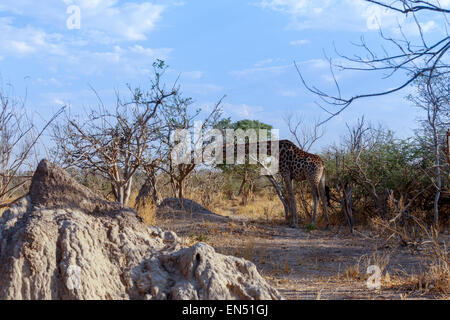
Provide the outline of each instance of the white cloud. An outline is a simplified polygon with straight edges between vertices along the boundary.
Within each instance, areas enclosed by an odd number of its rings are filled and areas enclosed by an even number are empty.
[[[201,95],[212,94],[218,93],[223,91],[225,89],[221,86],[209,83],[200,83],[196,84],[192,83],[186,83],[182,85],[183,90],[186,91]]]
[[[161,15],[165,9],[165,6],[149,2],[137,3],[130,2],[120,3],[115,0],[99,0],[93,1],[89,0],[74,0],[73,4],[80,6],[81,12],[81,32],[86,33],[99,41],[108,41],[112,42],[123,41],[138,41],[147,40],[150,32],[155,29],[157,22],[161,19]]]
[[[356,1],[346,0],[339,1],[325,0],[263,0],[259,2],[259,6],[264,9],[276,11],[284,14],[290,16],[290,23],[289,28],[302,30],[307,29],[328,29],[332,27],[334,29],[348,29],[361,28],[361,19],[355,23],[355,15],[348,12],[355,12],[355,7],[359,7]]]
[[[329,68],[329,62],[323,59],[311,59],[301,62],[301,63],[306,65],[311,68],[318,69],[322,69]]]
[[[58,98],[54,98],[52,102],[57,105],[61,106],[66,105],[66,103],[60,99]]]
[[[50,86],[61,87],[64,85],[60,82],[62,81],[57,80],[55,77],[51,77],[47,79],[46,78],[38,77],[34,80],[36,80],[36,82],[40,84],[46,86]]]
[[[151,63],[157,59],[166,60],[173,49],[167,48],[153,49],[133,46],[127,47],[123,47],[116,45],[113,50],[107,51],[101,51],[79,50],[67,56],[60,62],[66,69],[69,73],[80,73],[85,75],[102,74],[106,71],[119,71],[126,74],[133,75],[150,73]]]
[[[168,55],[172,52],[172,48],[160,48],[156,49],[152,48],[145,48],[139,45],[135,45],[133,46],[128,48],[128,52],[135,54],[142,57],[157,58],[164,60],[167,59]]]
[[[150,67],[153,60],[158,59],[167,60],[172,50],[171,48],[149,48],[137,43],[128,45],[128,41],[124,41],[120,36],[115,35],[115,40],[106,45],[93,48],[92,37],[75,36],[63,29],[61,33],[49,33],[37,23],[33,26],[21,24],[18,17],[8,17],[0,17],[0,55],[3,59],[8,57],[17,58],[32,57],[53,72],[63,70],[72,74],[97,74],[110,69],[132,73],[144,74],[150,70],[142,68],[145,66]],[[115,5],[116,1],[98,1],[77,2],[86,9],[90,8],[95,11],[105,6]],[[141,29],[137,28],[132,37],[137,38],[144,35],[145,28]],[[19,4],[17,12],[27,14],[26,8],[21,9],[20,5],[24,5],[26,1],[18,0]],[[1,6],[0,11],[5,9]]]
[[[2,4],[0,4],[0,11],[7,14],[31,18],[35,26],[51,26],[53,30],[58,30],[58,32],[67,32],[66,21],[70,16],[66,11],[69,5],[74,5],[80,7],[81,19],[81,29],[71,33],[98,43],[117,43],[123,41],[138,41],[147,40],[150,32],[154,30],[160,20],[165,9],[170,5],[183,5],[179,2],[168,1],[163,4],[157,4],[151,1],[136,2],[128,1],[125,2],[116,0],[80,0],[46,1],[38,4],[33,0],[2,0]]]
[[[240,118],[246,118],[257,119],[261,114],[264,111],[262,107],[258,106],[250,106],[246,104],[239,104],[223,103],[222,106],[224,113],[229,116]]]
[[[36,52],[34,51],[37,49],[31,46],[25,42],[21,41],[14,41],[14,40],[9,42],[10,49],[14,52],[18,53],[19,55],[24,54]]]
[[[409,19],[404,15],[373,4],[369,6],[364,10],[361,11],[362,16],[366,21],[366,26],[368,30],[379,30],[381,26],[382,30],[390,30],[394,32],[398,35],[400,33],[399,26],[401,26],[403,33],[407,36],[419,36],[419,31],[416,24],[414,20]],[[433,20],[427,21],[420,21],[423,33],[427,33],[433,30],[436,26]]]
[[[301,39],[303,40],[296,40],[290,41],[290,45],[293,46],[302,46],[310,43],[310,41],[305,39]]]
[[[66,52],[64,44],[58,43],[61,38],[60,34],[49,34],[40,29],[29,26],[21,27],[21,28],[13,26],[13,18],[9,17],[0,18],[0,40],[2,44],[0,47],[0,54],[6,56],[11,55],[20,57],[32,54],[43,52],[59,55],[65,54]]]
[[[201,79],[203,76],[203,72],[201,71],[191,71],[187,72],[182,72],[181,75],[182,78],[189,78],[195,80]]]
[[[249,68],[241,70],[233,71],[229,72],[230,75],[239,78],[254,78],[258,79],[262,78],[269,77],[276,75],[280,75],[284,73],[291,65],[281,65],[283,66],[279,66],[261,67]]]
[[[299,91],[297,90],[293,90],[285,89],[277,92],[281,95],[281,96],[291,98],[297,97],[299,95]]]
[[[257,63],[254,64],[255,67],[260,67],[265,65],[270,64],[274,62],[274,59],[270,58],[268,59],[262,60],[257,62]]]
[[[275,66],[260,66],[276,60],[269,59],[267,60],[258,62],[254,65],[260,67],[248,68],[229,72],[230,75],[237,78],[242,79],[261,80],[281,75],[287,72],[291,68],[294,72],[294,65],[292,64]],[[298,62],[296,64],[305,66],[310,69],[329,69],[329,62],[323,59],[312,59]]]
[[[380,25],[383,30],[395,31],[399,24],[411,35],[419,35],[412,16],[409,16],[407,20],[403,14],[364,1],[344,0],[339,1],[327,0],[260,0],[258,6],[264,9],[280,12],[290,17],[290,23],[289,28],[297,29],[301,30],[306,29],[325,29],[340,30],[357,31],[378,30]],[[425,33],[433,30],[435,26],[432,19],[421,21]],[[442,1],[440,1],[441,5],[445,7],[447,5]],[[292,45],[297,45],[302,43],[291,42]]]

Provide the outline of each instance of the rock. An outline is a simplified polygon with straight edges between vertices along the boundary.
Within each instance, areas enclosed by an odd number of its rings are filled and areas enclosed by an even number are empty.
[[[206,208],[201,205],[198,203],[192,200],[183,198],[184,199],[174,198],[167,198],[163,200],[159,206],[161,208],[165,208],[175,210],[180,210],[190,212],[200,212],[206,214],[214,214]]]
[[[172,232],[165,232],[159,228],[146,226],[132,209],[102,199],[75,181],[62,169],[43,160],[34,174],[29,195],[5,212],[0,220],[0,299],[281,299],[280,295],[259,274],[254,264],[243,259],[219,254],[207,244],[199,243],[189,248],[184,248],[178,236]]]
[[[217,222],[229,222],[232,220],[228,217],[222,216],[212,212],[198,203],[192,200],[183,198],[184,199],[174,198],[165,198],[158,207],[157,211],[158,215],[164,215],[168,213],[173,214],[180,214],[184,216],[189,216],[189,218],[200,219],[212,221]]]

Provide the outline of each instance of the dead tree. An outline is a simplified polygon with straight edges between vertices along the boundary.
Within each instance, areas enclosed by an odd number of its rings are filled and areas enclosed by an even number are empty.
[[[40,131],[37,131],[31,120],[27,117],[23,102],[16,98],[10,96],[0,88],[0,207],[9,206],[11,202],[3,203],[7,198],[13,197],[15,193],[25,184],[30,180],[31,176],[26,174],[19,174],[20,171],[24,171],[27,166],[32,167],[32,161],[30,162],[30,156],[33,152],[36,144],[49,125],[57,118],[64,108],[60,109],[46,124]]]
[[[383,1],[365,0],[368,2],[386,9],[403,15],[407,18],[412,19],[420,36],[416,42],[408,38],[403,31],[400,24],[398,28],[400,35],[397,39],[387,34],[380,29],[379,33],[384,45],[378,50],[366,42],[364,38],[354,47],[359,50],[363,50],[361,54],[355,53],[352,57],[342,54],[335,50],[340,62],[334,63],[332,59],[328,58],[330,65],[331,74],[336,86],[336,93],[326,92],[310,84],[306,81],[297,64],[295,64],[302,83],[307,90],[319,97],[321,102],[319,106],[330,115],[324,122],[338,115],[351,105],[355,101],[370,97],[375,97],[390,94],[401,90],[412,84],[417,79],[424,77],[432,78],[439,75],[444,75],[450,72],[448,61],[444,59],[450,48],[450,37],[448,32],[450,25],[450,8],[445,8],[437,1],[400,0],[396,1]],[[343,91],[335,76],[336,72],[346,70],[381,73],[384,80],[402,72],[407,78],[402,82],[393,85],[389,84],[389,89],[352,95],[348,96],[343,95]],[[436,40],[435,38],[428,39],[423,31],[423,26],[420,20],[420,15],[425,13],[432,14],[437,19],[441,19],[446,31],[442,37]]]
[[[162,106],[159,118],[161,122],[161,130],[159,130],[159,135],[158,140],[161,145],[159,158],[163,160],[156,167],[169,176],[174,195],[182,200],[184,193],[184,184],[186,179],[199,163],[195,160],[195,153],[202,153],[208,142],[192,141],[197,136],[193,133],[196,120],[202,123],[198,129],[203,135],[206,131],[215,127],[221,116],[221,105],[223,98],[218,101],[212,108],[206,118],[200,121],[199,117],[201,113],[201,109],[192,110],[193,102],[191,98],[183,98],[178,92],[169,100],[165,102]],[[175,161],[173,152],[180,141],[175,138],[177,132],[183,132],[190,137],[189,143],[194,146],[189,153],[185,155],[189,159],[186,161]]]
[[[74,117],[66,111],[66,120],[54,126],[54,132],[53,137],[57,147],[56,151],[59,155],[63,164],[67,167],[74,166],[86,171],[94,171],[103,175],[111,184],[113,196],[116,201],[126,205],[129,199],[134,176],[137,171],[145,162],[145,158],[152,146],[158,138],[158,131],[160,124],[156,115],[158,110],[165,101],[176,93],[175,85],[168,91],[160,81],[166,67],[162,61],[157,61],[154,65],[155,76],[151,83],[151,88],[149,92],[145,92],[138,88],[134,90],[130,89],[131,97],[130,101],[123,101],[117,93],[115,109],[111,110],[105,106],[99,96],[99,105],[97,109],[92,108],[82,117]]]
[[[310,124],[308,123],[301,117],[296,114],[289,113],[284,117],[284,121],[288,127],[291,136],[295,141],[299,147],[301,149],[307,152],[309,152],[312,147],[316,142],[322,138],[325,133],[324,127],[319,125],[321,121],[320,120],[316,120]]]
[[[334,183],[338,196],[338,200],[351,232],[353,232],[354,227],[353,200],[353,191],[356,183],[362,186],[372,195],[375,203],[375,207],[382,205],[381,200],[377,192],[376,187],[372,181],[367,178],[367,174],[360,164],[361,153],[370,148],[369,136],[374,137],[370,133],[371,127],[366,125],[363,117],[353,126],[347,125],[348,133],[343,139],[344,148],[335,147],[334,155],[336,171],[334,179]],[[377,143],[379,139],[375,137],[373,144]]]
[[[450,123],[450,118],[449,114],[450,108],[450,76],[431,77],[421,77],[415,82],[418,95],[411,95],[407,98],[418,107],[422,109],[426,112],[425,118],[422,122],[425,136],[431,136],[432,140],[431,143],[426,143],[433,154],[434,162],[433,174],[432,182],[436,190],[434,201],[434,224],[437,228],[439,220],[439,210],[438,206],[439,200],[442,190],[442,172],[444,168],[441,162],[442,155],[441,148],[445,141],[445,130]]]

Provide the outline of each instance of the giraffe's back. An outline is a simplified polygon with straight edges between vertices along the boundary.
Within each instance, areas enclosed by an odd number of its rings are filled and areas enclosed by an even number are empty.
[[[280,140],[279,145],[280,155],[280,159],[279,163],[280,167],[280,174],[286,174],[290,172],[292,179],[299,181],[306,180],[312,180],[317,184],[322,176],[324,168],[324,163],[320,156],[309,153],[302,150],[289,140]]]

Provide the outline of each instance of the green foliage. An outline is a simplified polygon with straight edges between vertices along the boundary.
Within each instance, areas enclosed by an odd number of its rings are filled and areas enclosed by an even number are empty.
[[[259,176],[259,169],[258,165],[250,164],[247,156],[246,158],[246,163],[241,165],[234,165],[222,164],[217,166],[224,174],[228,176],[228,182],[225,187],[230,192],[239,189],[241,193],[248,183],[249,182],[252,186],[248,188],[253,188],[254,182]],[[272,126],[256,120],[249,120],[247,119],[238,121],[233,123],[229,117],[220,121],[216,127],[217,128],[223,131],[227,129],[239,130],[240,129],[244,131],[253,129],[256,130],[257,139],[259,139],[259,131],[260,129],[268,131],[268,138],[270,138],[270,131]],[[246,137],[246,142],[248,142],[248,137]]]
[[[260,129],[264,130],[268,130],[268,136],[270,139],[270,131],[273,127],[271,125],[263,123],[257,120],[247,120],[249,119],[242,120],[232,123],[230,117],[222,120],[217,124],[216,128],[217,128],[223,131],[227,129],[239,130],[240,129],[244,131],[250,130],[252,129],[256,130],[257,137],[259,140],[259,131]],[[218,166],[223,172],[228,173],[232,171],[243,171],[251,169],[254,170],[258,167],[255,165],[251,165],[248,163],[248,159],[246,159],[246,164],[237,166],[235,165],[227,165],[223,164]],[[246,142],[248,142],[248,137],[246,137]]]
[[[402,199],[408,201],[415,198],[414,208],[429,209],[432,203],[432,186],[431,179],[433,163],[433,156],[429,149],[423,146],[422,138],[417,137],[405,139],[397,139],[391,131],[379,129],[368,128],[365,134],[363,147],[354,149],[344,143],[327,151],[323,156],[326,166],[328,185],[334,189],[338,182],[342,186],[351,186],[354,203],[355,214],[362,219],[374,215],[382,214],[388,203],[388,193],[393,190],[395,199]]]

